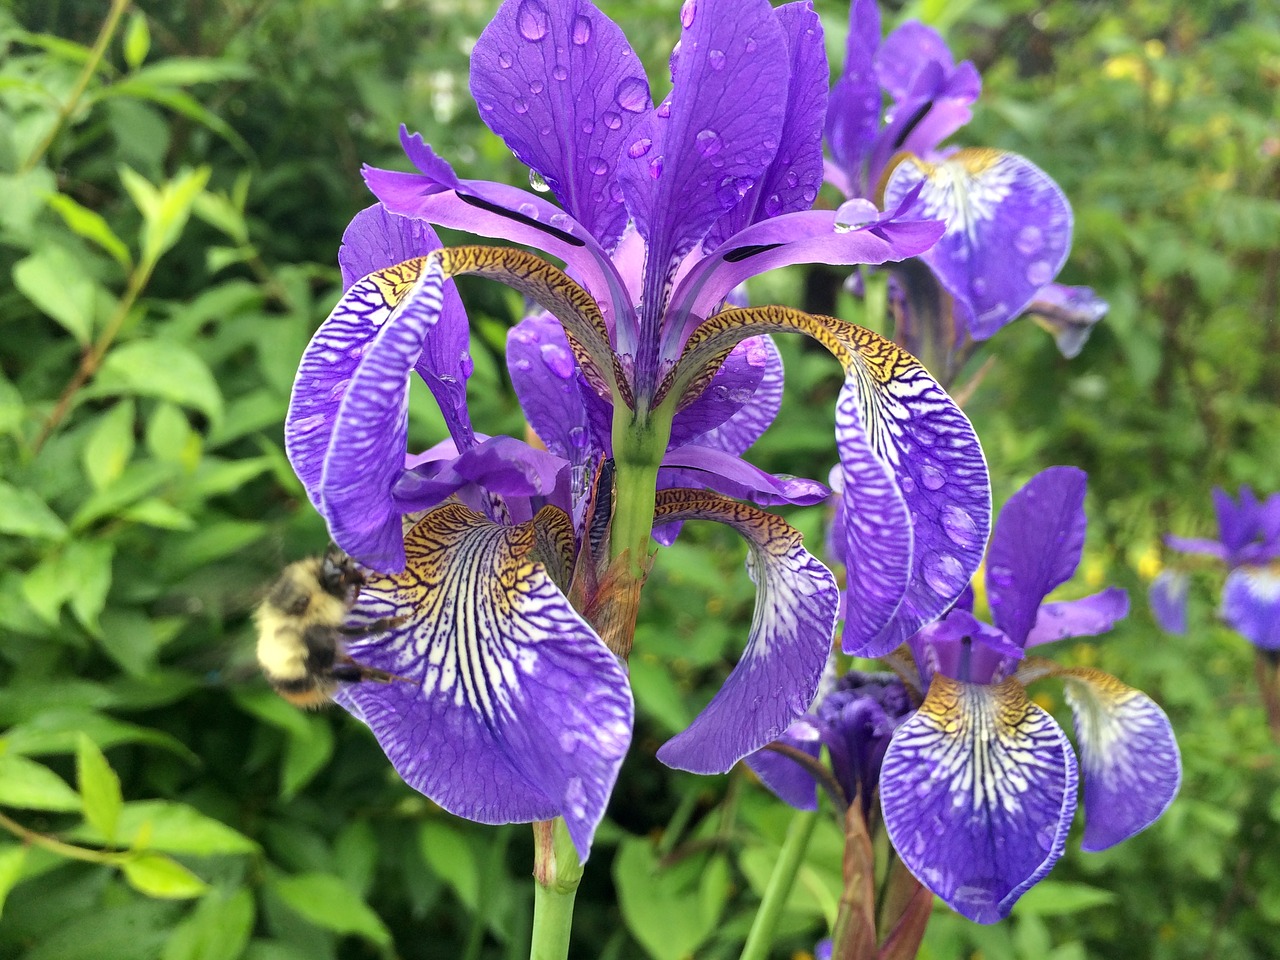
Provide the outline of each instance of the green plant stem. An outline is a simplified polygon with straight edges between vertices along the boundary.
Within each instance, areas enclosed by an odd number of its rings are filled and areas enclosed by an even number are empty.
[[[68,413],[76,394],[97,371],[107,351],[113,343],[130,311],[149,281],[155,266],[154,260],[144,260],[137,265],[129,278],[125,291],[99,337],[83,356],[77,369],[61,393],[33,445],[32,453],[36,454]]]
[[[25,174],[31,171],[45,155],[75,109],[102,61],[107,47],[114,35],[123,14],[130,4],[130,0],[112,0],[112,4],[88,57],[73,87],[70,95],[61,107],[54,124],[19,170],[19,174]]]
[[[777,923],[804,858],[818,815],[816,811],[796,811],[788,828],[787,834],[772,872],[739,960],[765,960],[771,947]]]
[[[42,848],[64,857],[101,864],[117,865],[127,856],[121,852],[80,847],[28,829],[0,812],[0,826],[28,844]]]
[[[535,840],[535,875],[534,911],[530,960],[567,960],[574,903],[583,870],[563,818],[552,821],[541,821],[533,825]]]

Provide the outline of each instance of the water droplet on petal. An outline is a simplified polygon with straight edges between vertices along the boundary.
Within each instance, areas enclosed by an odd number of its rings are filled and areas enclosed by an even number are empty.
[[[916,484],[913,478],[906,476],[901,479],[899,486],[902,492],[907,495],[913,494],[916,490]]]
[[[581,122],[581,129],[583,133],[588,135],[594,132],[595,127],[594,120],[586,119]]]
[[[985,278],[981,277],[975,277],[972,282],[971,286],[974,294],[981,296],[985,294],[988,288],[988,284]]]
[[[1027,269],[1027,278],[1028,282],[1038,287],[1048,283],[1052,279],[1054,272],[1052,266],[1046,261],[1041,260],[1034,263]]]
[[[665,119],[670,116],[671,108],[671,103],[669,99],[662,102],[658,107],[656,111],[658,117]]]
[[[553,78],[558,81],[563,81],[567,79],[568,73],[567,68],[558,64],[553,68],[552,73]]]
[[[965,582],[963,566],[957,558],[949,554],[939,553],[929,558],[925,564],[924,577],[928,585],[939,595],[950,598],[958,594],[963,587]]]
[[[574,363],[571,353],[565,348],[557,343],[543,344],[540,348],[540,352],[543,362],[554,374],[562,379],[568,379],[574,375]]]
[[[592,27],[591,21],[587,16],[579,15],[575,17],[571,35],[573,43],[580,46],[585,44],[590,40]]]
[[[627,150],[628,156],[634,159],[642,157],[648,152],[652,145],[652,140],[648,138],[640,138],[632,143]]]
[[[726,62],[726,56],[723,50],[714,49],[708,52],[707,61],[713,70],[720,71],[724,69]]]
[[[946,482],[946,478],[942,470],[933,464],[926,464],[921,468],[920,475],[921,482],[926,489],[932,491],[936,491],[942,488]]]
[[[747,38],[744,45],[746,53],[754,53],[757,48],[757,42],[752,38]]]
[[[499,66],[503,69],[509,69],[512,65],[512,59],[510,55],[504,52],[499,54],[498,59]]]
[[[568,438],[571,444],[577,448],[584,448],[587,444],[587,431],[582,427],[572,427],[568,433]]]
[[[1042,231],[1034,225],[1027,225],[1020,230],[1014,242],[1016,249],[1025,256],[1033,256],[1043,248],[1044,242]]]
[[[598,176],[606,174],[609,169],[608,162],[602,157],[597,156],[588,159],[588,168],[591,173]]]
[[[535,80],[529,83],[529,89],[531,93],[536,95],[541,93],[545,87],[541,80]]]
[[[565,213],[555,213],[549,219],[549,224],[554,227],[568,233],[572,232],[573,219]]]
[[[1008,587],[1012,585],[1014,580],[1014,575],[1012,569],[1008,567],[997,565],[989,568],[987,574],[988,578],[993,585],[1001,587]]]
[[[538,209],[534,204],[526,202],[527,203],[521,203],[517,209],[520,214],[534,220],[538,220]]]
[[[943,508],[941,517],[944,529],[953,542],[962,547],[971,547],[978,541],[978,528],[975,521],[967,511],[955,504],[948,504]]]
[[[522,0],[519,6],[517,14],[518,29],[522,37],[530,41],[540,41],[546,36],[548,25],[547,12],[540,0]]]
[[[475,364],[473,359],[468,352],[463,352],[459,358],[459,369],[461,376],[465,379],[470,377],[474,371]]]
[[[767,217],[774,217],[778,216],[784,206],[779,195],[775,193],[766,198],[764,202],[764,212]]]
[[[611,111],[605,111],[602,115],[602,119],[606,126],[611,130],[617,130],[621,125],[621,118],[618,113]]]
[[[723,142],[716,131],[709,129],[704,129],[696,135],[695,140],[698,151],[704,156],[709,157],[719,153],[723,146]]]
[[[528,112],[529,107],[527,101],[523,98],[517,98],[513,99],[512,106],[515,112],[522,115]]]
[[[657,180],[661,176],[663,169],[663,156],[657,156],[649,162],[649,172],[652,179]]]
[[[681,8],[680,15],[680,19],[683,29],[689,29],[692,25],[696,15],[696,4],[695,0],[685,0]]]
[[[647,84],[644,80],[634,77],[627,77],[620,81],[615,90],[615,99],[621,108],[629,112],[640,112],[645,109],[648,98],[648,91]]]
[[[529,371],[532,367],[532,363],[526,359],[522,359],[517,361],[516,361],[514,365],[517,370],[522,371]]]
[[[530,169],[529,174],[529,179],[530,187],[537,192],[542,193],[548,192],[551,189],[541,174],[537,170]]]

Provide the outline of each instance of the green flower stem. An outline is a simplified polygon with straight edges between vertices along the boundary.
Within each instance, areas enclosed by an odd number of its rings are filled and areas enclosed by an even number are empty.
[[[668,407],[661,410],[642,412],[631,411],[621,399],[616,399],[613,429],[613,441],[615,468],[615,505],[611,536],[611,560],[630,550],[631,574],[634,579],[643,579],[653,521],[658,471],[670,439],[673,410]]]
[[[533,825],[535,840],[535,877],[534,912],[530,960],[566,960],[568,954],[574,902],[583,871],[575,848],[562,818],[551,821],[540,821]]]
[[[778,921],[803,861],[818,815],[817,811],[797,811],[793,817],[739,960],[765,960],[769,953]]]
[[[55,838],[30,830],[0,812],[0,827],[19,838],[23,843],[41,848],[64,857],[94,863],[118,866],[130,857],[128,852],[88,848],[66,843]]]

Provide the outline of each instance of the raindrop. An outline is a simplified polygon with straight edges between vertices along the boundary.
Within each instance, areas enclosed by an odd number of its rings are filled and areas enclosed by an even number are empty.
[[[665,119],[670,116],[671,108],[671,104],[669,99],[662,102],[658,107],[656,111],[658,117]]]
[[[529,179],[530,187],[537,192],[542,193],[546,193],[551,189],[541,174],[537,170],[530,169],[529,174]]]
[[[764,205],[764,211],[767,217],[774,217],[780,214],[784,205],[779,195],[775,193],[766,198]]]
[[[693,23],[696,15],[696,4],[695,0],[686,0],[681,8],[680,15],[681,24],[684,29],[690,29]]]
[[[615,89],[615,99],[621,108],[629,112],[640,112],[644,110],[648,99],[647,83],[643,80],[635,77],[628,77],[620,80]]]
[[[993,566],[988,569],[988,578],[992,585],[1000,587],[1008,587],[1012,585],[1014,581],[1014,574],[1011,568],[1001,565]]]
[[[562,379],[568,379],[574,375],[574,361],[568,350],[559,344],[550,343],[541,345],[540,352],[543,362],[554,374]]]
[[[817,196],[817,189],[811,185],[810,186],[806,186],[802,192],[803,201],[808,204],[812,204]]]
[[[586,119],[581,122],[581,129],[583,133],[588,135],[594,132],[595,125],[593,120]]]
[[[727,177],[722,180],[717,189],[717,198],[724,209],[730,209],[738,203],[750,188],[753,181],[746,178]]]
[[[474,371],[474,361],[469,353],[465,352],[459,356],[459,367],[460,373],[463,379],[469,378]]]
[[[949,504],[942,510],[942,523],[947,534],[953,542],[962,547],[971,547],[978,541],[978,526],[972,517],[967,511],[955,504]]]
[[[558,81],[563,81],[567,79],[568,73],[566,68],[562,65],[557,64],[553,69],[552,74],[553,78]]]
[[[627,151],[629,157],[634,159],[642,157],[648,152],[652,145],[652,140],[648,138],[640,138],[631,144]]]
[[[575,18],[572,30],[572,40],[575,45],[583,46],[590,40],[592,27],[590,19],[586,16],[578,14]]]
[[[609,167],[607,161],[602,157],[597,156],[588,159],[588,168],[592,174],[599,176],[608,173]]]
[[[900,487],[903,493],[908,495],[913,494],[916,490],[916,483],[910,476],[901,478]]]
[[[587,441],[587,432],[584,427],[572,427],[568,433],[568,438],[571,444],[577,448],[585,448]]]
[[[522,371],[529,371],[532,367],[532,363],[526,359],[516,360],[514,365],[517,370]]]
[[[704,157],[709,157],[719,153],[723,146],[723,142],[716,131],[709,129],[704,129],[696,135],[695,142],[698,150]]]
[[[541,41],[546,35],[548,27],[547,12],[540,0],[522,0],[519,6],[517,15],[518,29],[522,37],[530,41]]]
[[[1015,240],[1015,248],[1025,256],[1032,256],[1039,252],[1044,246],[1044,240],[1042,232],[1039,228],[1033,225],[1027,225],[1020,230]]]
[[[935,555],[926,561],[924,575],[927,584],[938,594],[945,597],[954,597],[963,586],[965,581],[963,567],[957,557],[943,553]]]
[[[531,93],[536,95],[541,93],[544,89],[544,85],[540,80],[535,80],[529,83],[529,89]]]
[[[563,213],[555,213],[549,219],[549,224],[554,227],[568,233],[572,233],[572,218]]]
[[[936,491],[942,488],[946,482],[946,478],[942,470],[933,464],[925,464],[920,471],[920,476],[921,482],[926,489],[932,491]]]
[[[621,125],[621,118],[618,113],[611,111],[605,111],[602,115],[602,119],[606,127],[611,130],[617,130]]]
[[[741,387],[736,389],[730,390],[728,396],[729,400],[735,403],[743,404],[752,399],[754,394],[752,389]]]
[[[504,52],[499,54],[498,58],[499,66],[503,69],[509,69],[512,65],[512,59],[510,55]]]
[[[538,220],[538,209],[534,204],[526,202],[519,205],[518,210],[520,214],[534,220]]]
[[[726,56],[723,50],[714,49],[708,52],[707,61],[713,70],[720,71],[724,69],[726,62]]]
[[[754,53],[757,48],[757,42],[752,38],[748,38],[745,42],[745,49],[747,53]]]
[[[663,156],[657,156],[649,162],[649,173],[652,179],[657,180],[661,176],[663,169]]]
[[[1053,278],[1053,267],[1046,261],[1041,260],[1034,263],[1028,268],[1026,275],[1028,282],[1038,287],[1047,283]]]
[[[975,277],[972,282],[971,286],[974,294],[980,297],[986,293],[988,288],[988,284],[984,277]]]
[[[621,186],[617,180],[612,180],[609,185],[609,191],[611,200],[616,203],[621,203],[624,199],[624,194]]]
[[[527,101],[523,98],[515,98],[512,105],[516,113],[522,115],[528,112],[529,107]]]

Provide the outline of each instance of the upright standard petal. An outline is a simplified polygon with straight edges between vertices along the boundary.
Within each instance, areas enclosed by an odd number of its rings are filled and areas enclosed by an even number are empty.
[[[769,167],[779,146],[787,95],[788,55],[782,31],[767,0],[686,0],[682,9],[682,35],[675,63],[674,87],[668,99],[636,124],[618,167],[618,178],[630,213],[648,244],[643,308],[649,323],[657,322],[664,287],[680,258],[700,242],[714,221],[738,203]]]
[[[987,589],[994,623],[1016,643],[1023,645],[1036,622],[1042,600],[1054,589],[1072,577],[1079,563],[1085,538],[1086,520],[1084,509],[1087,475],[1076,467],[1051,467],[1038,474],[1011,497],[999,513],[987,558]]]
[[[484,121],[522,161],[541,176],[571,216],[589,230],[606,250],[614,248],[626,225],[627,213],[614,178],[619,155],[641,111],[650,108],[648,85],[639,57],[635,57],[620,28],[587,0],[548,3],[543,0],[506,0],[476,42],[471,61],[471,89]]]
[[[689,490],[659,491],[654,523],[709,519],[730,525],[747,540],[750,550],[747,569],[758,589],[750,632],[742,657],[717,694],[687,729],[659,748],[658,759],[672,767],[698,773],[724,773],[739,760],[781,736],[808,709],[815,696],[829,653],[835,624],[839,592],[831,572],[803,548],[802,536],[779,517],[725,498]]]
[[[1153,617],[1158,625],[1167,632],[1179,635],[1185,634],[1187,629],[1187,601],[1189,585],[1189,578],[1186,573],[1172,569],[1165,569],[1158,574],[1151,584],[1148,596],[1149,603]]]
[[[892,845],[912,874],[959,913],[979,923],[992,923],[1006,916],[1018,898],[1045,875],[1062,854],[1076,803],[1077,763],[1064,733],[1049,714],[1031,702],[1014,679],[995,686],[965,684],[937,674],[920,709],[897,729],[883,761],[880,788],[885,824]]]
[[[915,208],[920,215],[946,221],[948,231],[923,257],[956,301],[956,309],[966,318],[969,334],[976,340],[985,340],[1025,309],[1037,293],[1057,275],[1069,253],[1073,214],[1064,194],[1049,176],[1023,156],[993,150],[964,148],[938,164],[910,156],[893,169],[884,192],[886,209],[895,206],[913,189],[922,188]]]
[[[1035,624],[1026,639],[1026,648],[1069,638],[1099,635],[1108,632],[1119,621],[1129,614],[1129,602],[1127,592],[1121,588],[1112,587],[1098,593],[1076,600],[1047,603],[1041,606],[1036,616]]]
[[[1091,288],[1083,286],[1067,286],[1054,283],[1047,285],[1037,293],[1027,308],[1027,314],[1052,334],[1059,351],[1065,359],[1074,359],[1081,352],[1095,325],[1103,319],[1109,308],[1108,303],[1095,294]]]
[[[1229,625],[1261,650],[1280,651],[1280,568],[1274,565],[1270,567],[1241,566],[1230,573],[1224,585],[1222,604],[1222,616]]]
[[[1181,778],[1180,753],[1167,715],[1149,696],[1094,668],[1061,669],[1066,685],[1066,697],[1073,710],[1083,781],[1085,827],[1082,848],[1087,851],[1103,850],[1141,831],[1161,816],[1177,794]]]
[[[424,341],[423,352],[416,367],[438,403],[451,436],[461,450],[475,441],[467,407],[466,382],[474,367],[469,351],[470,335],[468,319],[453,280],[444,283],[441,315]],[[357,213],[344,233],[339,255],[345,290],[367,275],[428,254],[443,247],[429,223],[390,213],[379,203]]]
[[[572,551],[572,529],[566,514],[549,507],[529,523],[513,527],[494,524],[460,505],[448,504],[428,514],[406,535],[407,570],[396,577],[369,577],[355,612],[370,619],[403,618],[391,631],[349,643],[349,652],[358,662],[395,675],[393,682],[347,685],[338,700],[369,725],[398,772],[413,787],[457,815],[489,824],[564,817],[581,859],[585,860],[630,740],[634,707],[623,667],[560,591]]]
[[[870,188],[866,181],[866,163],[878,129],[883,106],[881,88],[873,66],[875,54],[880,42],[880,18],[877,0],[855,0],[850,9],[850,20],[844,69],[832,89],[826,121],[826,135],[835,162],[848,180],[847,194],[867,197]]]

